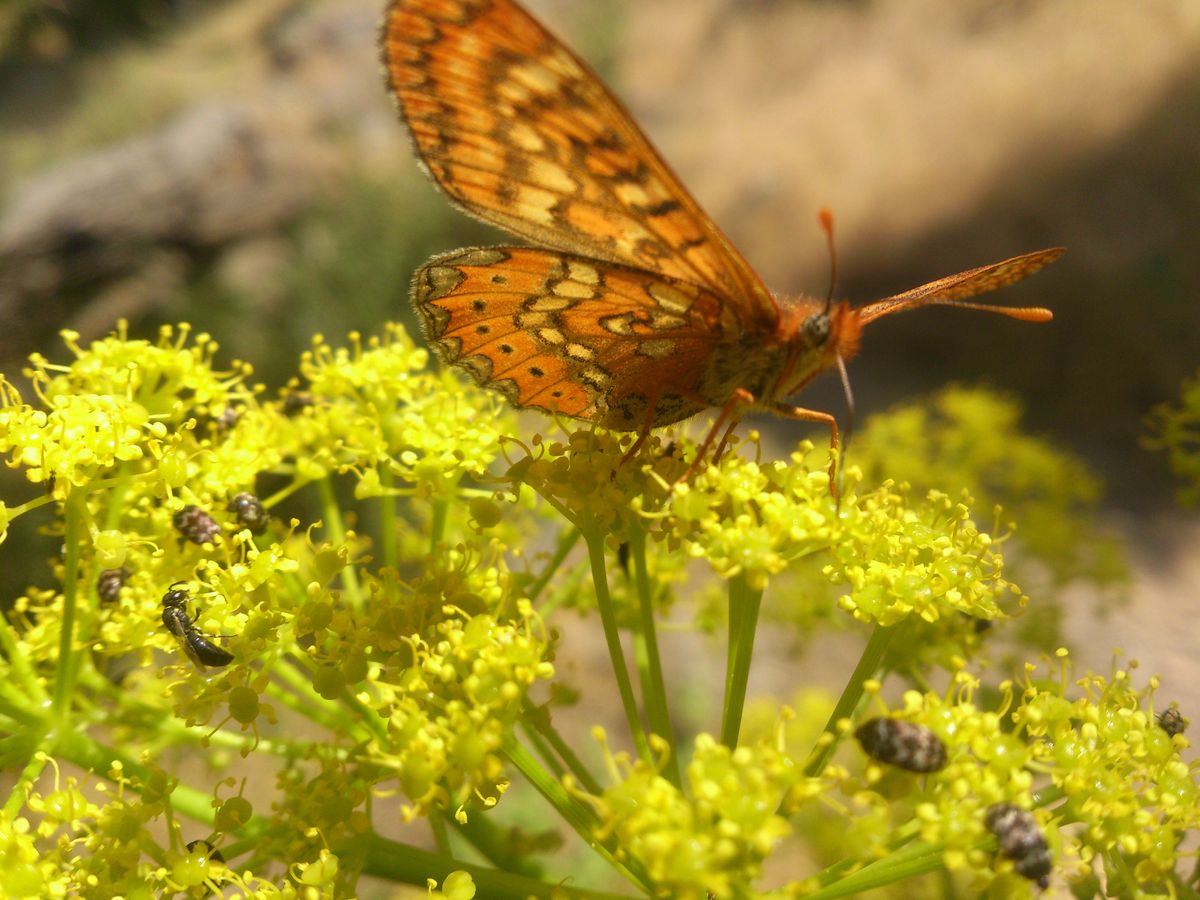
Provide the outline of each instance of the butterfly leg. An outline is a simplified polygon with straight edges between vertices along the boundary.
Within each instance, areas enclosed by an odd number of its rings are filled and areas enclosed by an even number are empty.
[[[649,429],[639,429],[638,436],[632,445],[623,455],[618,465],[623,465],[636,456],[639,451],[649,437]]]
[[[804,421],[820,423],[828,426],[830,430],[830,442],[831,458],[829,475],[831,491],[836,498],[838,492],[836,478],[837,458],[833,451],[837,450],[839,446],[839,433],[836,420],[833,415],[826,412],[813,410],[801,407],[779,404],[772,408],[774,412],[783,417]]]
[[[635,456],[648,439],[652,428],[657,404],[657,397],[652,402],[648,402],[645,417],[638,431],[638,435],[634,443],[621,458],[619,465],[623,465]]]
[[[726,430],[719,449],[723,449],[725,442],[733,428],[737,425],[741,418],[737,412],[739,407],[752,405],[754,401],[753,395],[744,389],[738,387],[724,405],[716,420],[699,447],[695,457],[689,467],[678,480],[686,482],[698,468],[706,456],[716,437],[724,426]],[[719,457],[719,453],[714,458],[714,464]]]
[[[714,464],[718,463],[727,447],[730,438],[734,429],[739,423],[740,419],[735,418],[730,422],[720,440],[713,455],[713,460]]]

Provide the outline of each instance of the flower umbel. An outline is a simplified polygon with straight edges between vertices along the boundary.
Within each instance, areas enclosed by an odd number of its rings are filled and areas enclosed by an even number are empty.
[[[885,887],[913,897],[918,874],[937,871],[960,892],[1027,893],[1046,876],[1084,896],[1102,883],[1118,896],[1186,895],[1185,867],[1200,819],[1196,764],[1185,762],[1187,707],[1159,703],[1122,668],[1103,678],[1028,667],[1022,680],[985,685],[973,660],[1003,623],[1032,601],[1009,580],[1001,551],[1009,534],[977,525],[970,496],[845,471],[840,502],[830,492],[827,457],[805,442],[784,460],[763,452],[754,434],[714,463],[689,470],[697,449],[684,433],[652,437],[628,460],[632,437],[584,428],[522,438],[510,413],[479,391],[425,370],[426,355],[398,328],[339,347],[317,339],[293,382],[273,400],[244,363],[218,369],[216,343],[181,326],[148,343],[121,332],[85,347],[69,334],[67,363],[32,359],[33,403],[0,380],[0,450],[27,487],[0,503],[0,538],[26,528],[36,510],[52,514],[43,570],[29,572],[0,625],[0,763],[18,775],[0,816],[0,892],[13,896],[142,895],[213,891],[260,897],[355,896],[363,874],[457,898],[842,896]],[[753,739],[742,732],[761,608],[780,622],[868,631],[860,659],[826,661],[847,682],[839,697],[801,695],[801,719],[763,697]],[[602,739],[603,778],[580,745],[578,719],[611,719],[618,703],[629,729],[616,752]],[[712,623],[727,623],[724,688],[710,690]],[[708,721],[715,735],[679,740],[678,723]],[[598,646],[609,650],[611,682],[589,659]],[[605,633],[574,638],[594,610]],[[574,852],[591,854],[602,871],[580,866]],[[658,629],[669,614],[672,637],[660,647]],[[799,685],[812,674],[788,654]]]

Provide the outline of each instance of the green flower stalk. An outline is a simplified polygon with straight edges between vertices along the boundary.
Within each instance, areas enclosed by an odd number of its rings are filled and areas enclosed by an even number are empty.
[[[9,589],[0,626],[0,762],[11,775],[0,813],[0,894],[7,896],[146,896],[207,890],[245,897],[355,896],[365,875],[452,898],[848,896],[872,888],[918,897],[930,872],[962,890],[1028,894],[1042,874],[1083,896],[1104,888],[1126,897],[1185,892],[1200,807],[1182,710],[1160,718],[1153,681],[1139,689],[1126,668],[1102,678],[1032,665],[1006,681],[984,680],[990,634],[1040,601],[1013,584],[1002,552],[1012,533],[978,525],[968,483],[912,485],[849,461],[840,502],[831,497],[827,458],[806,442],[782,459],[770,458],[753,433],[712,464],[692,466],[697,448],[683,427],[651,439],[630,459],[632,436],[538,421],[527,427],[490,396],[427,368],[427,355],[397,326],[339,348],[318,337],[283,391],[255,384],[249,363],[220,364],[216,341],[180,325],[147,342],[120,329],[86,347],[68,333],[66,362],[31,358],[29,398],[0,378],[0,454],[13,471],[0,502],[0,539],[41,526],[45,562],[4,558],[4,570],[23,579]],[[761,618],[860,632],[861,657],[845,660],[839,696],[801,695],[798,718],[771,697],[752,698]],[[708,709],[681,709],[678,666],[659,638],[668,611],[673,629],[692,629],[700,668],[724,661],[724,695]],[[851,735],[870,719],[879,735],[931,735],[941,748],[917,774],[866,756]],[[560,639],[597,612],[611,671],[580,670]],[[981,428],[964,393],[938,440]],[[625,724],[597,731],[603,713],[619,710]],[[720,620],[728,626],[722,649],[706,634]],[[989,492],[987,522],[1002,521]]]

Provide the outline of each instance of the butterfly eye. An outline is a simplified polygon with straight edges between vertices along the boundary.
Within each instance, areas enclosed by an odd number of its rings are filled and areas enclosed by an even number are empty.
[[[831,330],[831,324],[830,317],[823,312],[811,314],[803,320],[802,327],[803,332],[812,346],[821,346],[828,340]]]

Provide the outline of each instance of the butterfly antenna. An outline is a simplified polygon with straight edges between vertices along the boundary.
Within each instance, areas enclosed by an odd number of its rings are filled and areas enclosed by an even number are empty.
[[[838,491],[839,505],[844,492],[844,476],[846,465],[847,453],[854,430],[855,418],[855,402],[845,362],[839,353],[836,357],[838,369],[846,401],[847,415],[840,448],[838,462]]]
[[[818,221],[827,238],[827,243],[830,260],[830,283],[823,314],[828,315],[830,311],[835,289],[837,277],[837,261],[836,250],[833,233],[833,212],[827,207],[822,207],[818,214]]]

